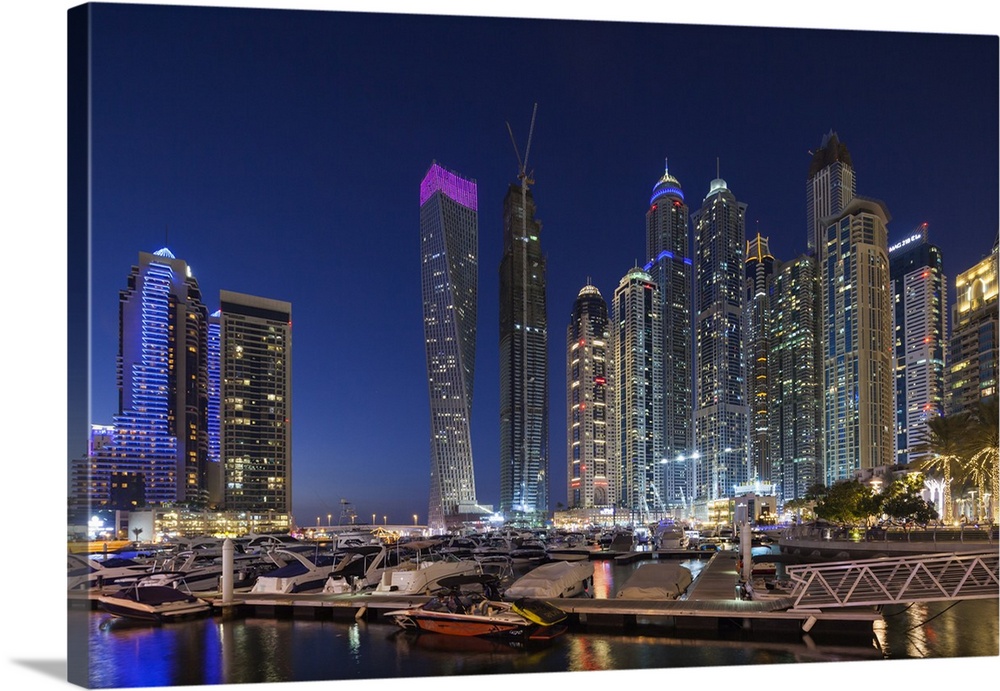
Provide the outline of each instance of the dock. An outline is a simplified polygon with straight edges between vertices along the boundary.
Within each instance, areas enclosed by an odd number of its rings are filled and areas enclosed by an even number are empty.
[[[633,631],[644,626],[710,634],[738,631],[743,635],[758,633],[832,633],[870,638],[874,624],[881,616],[873,607],[830,611],[789,609],[792,598],[772,598],[756,600],[737,600],[737,554],[733,552],[714,552],[701,555],[709,560],[681,598],[676,600],[635,600],[580,597],[545,600],[568,614],[567,622],[571,629]],[[223,601],[221,591],[198,594],[212,603],[215,612],[224,617],[255,616],[281,618],[359,620],[378,621],[389,611],[423,605],[430,596],[364,593],[329,594],[317,593],[288,594],[236,592],[230,602]],[[71,605],[96,607],[96,594],[74,593],[71,597]],[[614,554],[614,559],[653,559],[655,552]]]

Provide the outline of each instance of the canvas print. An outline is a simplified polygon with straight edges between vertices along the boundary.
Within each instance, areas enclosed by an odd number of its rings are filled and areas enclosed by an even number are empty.
[[[92,3],[68,11],[69,321],[67,576],[68,681],[89,688],[465,677],[575,673],[566,683],[600,670],[711,673],[829,675],[839,662],[870,661],[880,670],[917,658],[998,658],[998,43],[997,36],[307,10]]]

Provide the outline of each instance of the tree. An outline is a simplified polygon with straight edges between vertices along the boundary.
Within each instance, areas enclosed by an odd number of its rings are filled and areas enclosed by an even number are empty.
[[[911,465],[916,469],[943,480],[943,497],[944,519],[947,523],[952,521],[951,482],[963,479],[965,469],[968,447],[968,438],[970,427],[970,420],[968,414],[960,413],[947,416],[933,417],[927,420],[923,435],[914,448],[915,452],[923,456]]]
[[[869,485],[861,483],[858,479],[838,481],[827,489],[826,493],[816,505],[815,512],[818,517],[835,522],[847,524],[865,523],[866,528],[871,526],[877,516],[881,515],[881,495],[876,493]]]
[[[998,447],[1000,432],[1000,408],[997,397],[992,397],[974,406],[969,415],[969,433],[967,437],[967,445],[968,463],[966,467],[966,477],[977,489],[981,506],[985,509],[984,503],[987,496],[991,496],[990,505],[996,504],[998,488],[1000,484],[1000,451]],[[976,510],[977,515],[984,515],[988,512]],[[991,511],[991,518],[996,518],[996,513]]]
[[[889,519],[904,526],[909,537],[909,528],[914,524],[925,526],[931,521],[938,517],[938,512],[932,505],[920,496],[924,488],[924,480],[921,473],[914,473],[893,481],[882,491],[881,504],[882,512],[887,515]]]

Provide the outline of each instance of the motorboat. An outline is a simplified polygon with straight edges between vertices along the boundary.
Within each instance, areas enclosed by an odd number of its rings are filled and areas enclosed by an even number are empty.
[[[221,548],[197,548],[181,552],[162,562],[161,567],[163,571],[183,572],[188,589],[197,592],[221,590],[224,571],[224,559]],[[265,556],[234,550],[233,560],[232,581],[233,587],[239,589],[252,587],[259,576],[272,571],[277,567],[276,563]]]
[[[98,597],[98,606],[113,615],[126,618],[159,622],[206,614],[211,611],[211,603],[194,595],[185,586],[182,575],[160,572],[136,579],[131,583],[115,592],[103,594]]]
[[[512,600],[524,597],[537,598],[567,598],[587,593],[588,583],[593,579],[594,567],[589,561],[557,561],[544,564],[532,570],[513,583],[504,593],[504,600]]]
[[[127,558],[110,557],[104,560],[98,560],[79,554],[67,553],[68,559],[68,591],[99,589],[133,581],[137,578],[152,573],[153,565],[149,563],[143,563]]]
[[[515,546],[510,550],[509,555],[515,566],[533,565],[537,565],[547,561],[549,557],[544,544],[541,540],[535,539],[528,539]]]
[[[686,549],[689,545],[689,538],[682,525],[680,525],[672,521],[664,520],[657,525],[655,530],[654,541],[656,548],[667,550]]]
[[[594,553],[600,550],[599,546],[581,533],[570,533],[565,535],[561,535],[549,541],[546,547],[548,558],[554,561],[576,561],[589,560]]]
[[[447,555],[430,556],[423,558],[418,554],[415,558],[401,564],[394,570],[384,572],[374,591],[376,595],[388,594],[413,595],[426,595],[439,588],[441,580],[450,576],[476,575],[481,573],[480,565],[475,560],[463,560]]]
[[[387,612],[402,629],[464,637],[492,637],[523,641],[548,641],[565,632],[567,627],[559,624],[568,616],[564,611],[547,603],[529,598],[522,598],[512,602],[499,600],[496,579],[490,576],[477,575],[446,578],[439,582],[443,590],[421,606]]]
[[[346,549],[327,579],[323,588],[324,594],[338,594],[354,592],[360,590],[373,588],[380,583],[384,575],[393,571],[410,568],[409,560],[411,552],[405,548],[386,545],[365,545]]]
[[[643,600],[674,600],[681,596],[693,580],[692,572],[685,567],[678,564],[668,563],[647,563],[639,566],[616,594],[616,598]]]
[[[336,563],[339,555],[324,553],[308,556],[301,552],[282,549],[275,549],[267,553],[268,557],[274,561],[277,568],[258,577],[250,590],[253,594],[270,593],[291,593],[318,592],[322,590]]]

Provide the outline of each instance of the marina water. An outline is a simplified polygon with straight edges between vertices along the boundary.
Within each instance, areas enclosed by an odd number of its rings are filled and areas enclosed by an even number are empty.
[[[980,600],[891,606],[885,609],[871,640],[823,639],[788,635],[770,638],[740,634],[686,637],[669,628],[644,627],[632,633],[609,627],[569,633],[541,649],[521,650],[488,640],[407,633],[389,621],[328,621],[258,617],[226,619],[217,616],[156,625],[113,618],[105,612],[69,609],[69,630],[85,635],[90,642],[91,686],[101,688],[394,678],[542,672],[736,666],[803,662],[985,656],[998,656],[998,600]],[[595,560],[594,596],[611,597],[637,565],[616,565]],[[705,562],[690,559],[681,563],[696,573]]]

